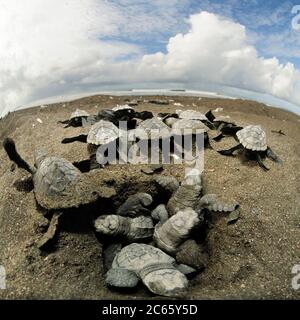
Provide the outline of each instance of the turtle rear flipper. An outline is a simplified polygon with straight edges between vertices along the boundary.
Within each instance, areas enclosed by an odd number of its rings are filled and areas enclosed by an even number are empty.
[[[239,144],[229,149],[217,151],[221,154],[227,156],[232,156],[235,151],[238,150],[242,149],[243,148],[242,144]]]
[[[199,202],[198,212],[202,210],[200,209],[208,209],[209,211],[220,212],[231,212],[237,209],[239,205],[237,202],[235,202],[227,204],[219,200],[215,194],[207,194],[201,198]]]
[[[283,163],[281,159],[274,153],[270,147],[268,147],[266,152],[266,156],[273,161],[277,163],[281,164]]]
[[[139,279],[135,272],[130,271],[126,269],[116,268],[112,268],[107,272],[105,281],[108,286],[122,288],[131,288],[136,287],[139,281]]]
[[[91,163],[90,159],[88,159],[80,161],[71,163],[83,173],[91,171],[90,170],[90,161]]]
[[[216,136],[212,138],[214,141],[220,141],[223,137],[224,139],[224,136],[222,132],[219,132],[219,134],[218,132]]]
[[[68,124],[70,120],[68,118],[67,120],[59,121],[56,123],[61,124]]]
[[[82,134],[80,135],[68,138],[64,138],[61,142],[61,143],[66,144],[78,141],[79,142],[87,143],[87,135]]]
[[[16,149],[16,146],[14,140],[10,138],[5,138],[3,144],[3,146],[10,159],[11,160],[16,163],[18,167],[25,169],[27,171],[32,174],[35,174],[36,170],[36,169],[30,166],[19,154]]]
[[[267,171],[271,170],[269,169],[271,168],[266,167],[265,164],[264,164],[262,159],[260,155],[259,154],[255,155],[257,156],[257,162],[261,168],[262,168]]]

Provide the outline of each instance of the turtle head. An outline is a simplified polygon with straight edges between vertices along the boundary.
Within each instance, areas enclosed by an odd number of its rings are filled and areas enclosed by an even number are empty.
[[[39,167],[44,159],[48,156],[48,152],[44,149],[43,148],[41,149],[36,150],[34,158],[34,162],[36,167]]]
[[[117,215],[104,215],[106,216],[102,216],[98,217],[94,223],[97,232],[98,232],[105,235],[117,235],[120,231],[124,231],[121,225],[124,219],[125,218]]]

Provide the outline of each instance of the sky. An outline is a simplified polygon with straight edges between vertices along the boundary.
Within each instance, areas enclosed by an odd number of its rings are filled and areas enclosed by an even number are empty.
[[[273,104],[300,106],[300,0],[281,1],[277,0],[154,0],[150,1],[136,0],[0,0],[0,116],[18,107],[49,97],[108,90],[139,88],[181,88],[197,90],[214,90],[257,98],[263,96],[266,102]]]

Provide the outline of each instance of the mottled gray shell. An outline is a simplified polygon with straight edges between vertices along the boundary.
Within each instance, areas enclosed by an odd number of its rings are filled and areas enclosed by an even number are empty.
[[[75,118],[82,117],[89,117],[90,115],[89,113],[84,110],[79,109],[75,109],[77,110],[75,111],[71,114],[70,119],[71,120]]]
[[[267,148],[266,134],[264,130],[258,125],[249,125],[236,133],[238,139],[243,146],[247,149],[254,151],[265,151]]]
[[[175,215],[178,211],[183,210],[186,208],[190,208],[194,209],[198,201],[200,200],[202,188],[200,185],[181,185],[169,200],[167,205],[167,209],[170,215]]]
[[[115,194],[115,190],[100,183],[96,186],[84,175],[71,163],[63,158],[53,157],[48,157],[38,163],[37,170],[33,177],[34,181],[34,189],[37,202],[43,207],[47,209],[61,209],[75,207],[95,201],[100,197],[109,198]]]
[[[184,274],[183,274],[175,268],[175,259],[166,254],[159,249],[149,245],[134,243],[123,248],[119,254],[115,258],[112,265],[112,269],[119,269],[134,272],[143,282],[148,288],[148,289],[154,293],[167,296],[171,296],[177,293],[178,290],[186,288],[188,285],[188,281]],[[128,277],[125,274],[124,277]]]
[[[154,239],[158,247],[164,251],[170,254],[175,254],[180,246],[189,236],[194,227],[197,226],[200,222],[198,215],[193,209],[189,208],[185,208],[184,210],[179,211],[162,224],[158,224],[155,229],[154,234]]]
[[[101,145],[109,143],[115,140],[119,137],[119,129],[112,123],[108,121],[102,120],[99,121],[92,126],[90,130],[87,138],[87,142],[90,144],[97,145]]]
[[[185,111],[180,110],[176,110],[176,112],[181,119],[195,120],[208,121],[207,117],[202,113],[194,110],[183,110]]]
[[[141,216],[136,218],[132,218],[124,217],[117,215],[107,215],[97,218],[94,224],[97,232],[101,234],[109,236],[122,237],[131,242],[134,241],[143,240],[152,237],[154,229],[152,218],[150,217]]]
[[[178,118],[170,117],[164,120],[165,124],[169,126],[170,127],[171,127],[178,121],[180,120]]]
[[[39,203],[43,204],[45,198],[53,198],[59,196],[63,196],[68,190],[71,186],[76,184],[79,180],[81,176],[81,172],[74,166],[68,161],[64,159],[56,157],[48,157],[42,161],[34,177],[35,193],[37,200]]]
[[[164,138],[169,137],[170,133],[170,129],[163,121],[156,117],[153,117],[153,118],[142,121],[139,125],[135,132],[136,137],[140,138],[141,139],[153,139]]]
[[[199,120],[187,119],[181,119],[177,121],[172,125],[172,130],[178,130],[191,129],[193,134],[197,133],[196,132],[196,130],[203,130],[204,132],[208,132],[209,130],[209,128],[203,123]]]

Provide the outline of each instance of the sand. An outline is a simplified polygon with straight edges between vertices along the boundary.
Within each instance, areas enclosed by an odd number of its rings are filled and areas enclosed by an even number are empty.
[[[192,280],[185,299],[300,299],[300,291],[292,288],[292,267],[300,262],[300,198],[299,161],[300,117],[288,112],[251,101],[176,96],[163,98],[173,100],[168,106],[140,103],[136,110],[148,110],[158,113],[190,108],[204,112],[209,109],[224,108],[223,113],[244,124],[261,124],[267,133],[268,144],[284,162],[281,166],[266,159],[271,171],[265,172],[252,161],[245,161],[238,157],[225,157],[210,149],[205,150],[205,168],[203,178],[206,193],[216,193],[225,201],[237,200],[241,207],[241,217],[234,225],[227,225],[225,217],[218,219],[210,228],[207,239],[210,257],[206,269]],[[46,230],[49,222],[43,210],[36,205],[30,175],[22,169],[12,168],[11,163],[1,147],[0,154],[0,263],[7,269],[6,290],[0,290],[0,299],[118,299],[156,298],[141,286],[132,292],[118,292],[107,289],[104,282],[102,261],[102,246],[93,233],[90,223],[93,213],[77,211],[63,218],[56,246],[51,252],[41,254],[35,245]],[[67,145],[60,144],[62,138],[84,132],[83,128],[64,128],[56,122],[65,119],[77,108],[82,108],[93,114],[102,108],[109,108],[125,102],[125,97],[94,96],[65,103],[51,105],[45,108],[36,107],[11,113],[0,121],[0,143],[6,135],[15,139],[19,151],[29,162],[33,164],[33,153],[36,148],[43,146],[52,154],[59,155],[73,162],[85,159],[88,155],[86,145],[78,142]],[[140,172],[141,166],[110,166],[96,178],[116,180],[123,198],[137,189],[148,189],[150,177]],[[162,174],[172,174],[181,179],[183,171],[183,166],[167,166]],[[215,147],[233,146],[236,142],[229,137]],[[271,130],[282,130],[286,135],[279,135]],[[107,209],[100,206],[97,210],[106,213]],[[184,106],[174,106],[174,102]]]

